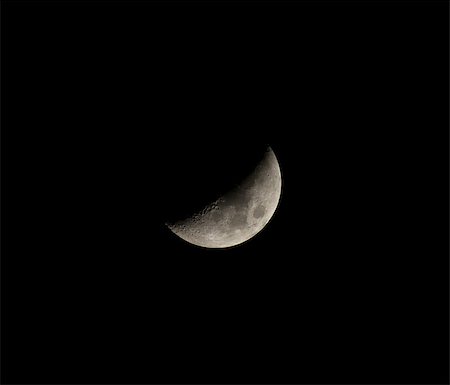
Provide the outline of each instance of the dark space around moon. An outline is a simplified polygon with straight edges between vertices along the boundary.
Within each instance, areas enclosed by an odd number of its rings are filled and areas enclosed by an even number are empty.
[[[27,2],[4,2],[10,16],[2,45],[5,98],[2,173],[2,331],[2,379],[4,383],[267,384],[448,383],[448,103],[442,103],[448,95],[448,28],[439,29],[434,19],[448,21],[448,8],[429,2],[408,7],[391,1],[388,6],[355,4],[333,5],[329,2],[200,2],[184,5],[177,1],[159,2],[46,2],[44,7]],[[283,182],[280,203],[268,226],[250,241],[228,249],[204,249],[179,241],[164,223],[193,213],[239,184],[258,163],[268,144],[278,159]],[[246,196],[227,196],[239,208],[246,207]],[[245,226],[244,218],[237,214],[232,225]],[[256,207],[251,216],[263,215],[264,207]]]

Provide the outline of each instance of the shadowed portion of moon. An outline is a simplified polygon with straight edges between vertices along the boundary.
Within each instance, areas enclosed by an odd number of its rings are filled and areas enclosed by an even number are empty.
[[[234,246],[244,242],[251,238],[263,229],[272,217],[277,207],[281,193],[281,174],[278,162],[272,149],[268,146],[261,160],[253,171],[234,188],[216,200],[208,204],[201,210],[184,219],[168,223],[167,226],[177,235],[186,241],[199,246],[210,248],[224,248]]]

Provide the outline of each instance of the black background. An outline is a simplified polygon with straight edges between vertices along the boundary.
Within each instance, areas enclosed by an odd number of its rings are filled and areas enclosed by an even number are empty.
[[[448,3],[258,3],[94,2],[48,3],[2,2],[2,383],[448,383]],[[183,210],[185,201],[230,182],[263,144],[270,144],[279,160],[283,176],[282,202],[268,227],[249,242],[228,250],[209,250],[187,245],[163,226],[167,217]]]

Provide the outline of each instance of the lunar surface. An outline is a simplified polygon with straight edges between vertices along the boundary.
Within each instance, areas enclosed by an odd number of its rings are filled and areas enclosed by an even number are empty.
[[[265,227],[273,215],[278,205],[281,193],[281,174],[278,162],[272,149],[268,147],[262,159],[251,174],[246,177],[238,186],[213,202],[207,205],[200,211],[185,219],[166,224],[172,232],[184,240],[195,245],[208,248],[224,248],[234,246],[242,243],[253,237]]]

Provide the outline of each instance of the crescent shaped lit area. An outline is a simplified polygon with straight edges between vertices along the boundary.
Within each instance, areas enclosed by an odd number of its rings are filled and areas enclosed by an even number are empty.
[[[209,203],[200,211],[195,213],[187,218],[166,224],[173,233],[189,243],[206,248],[225,248],[238,245],[252,238],[266,226],[276,211],[280,199],[282,182],[280,169],[278,161],[272,149],[268,146],[261,160],[253,171],[236,187],[214,201]]]

